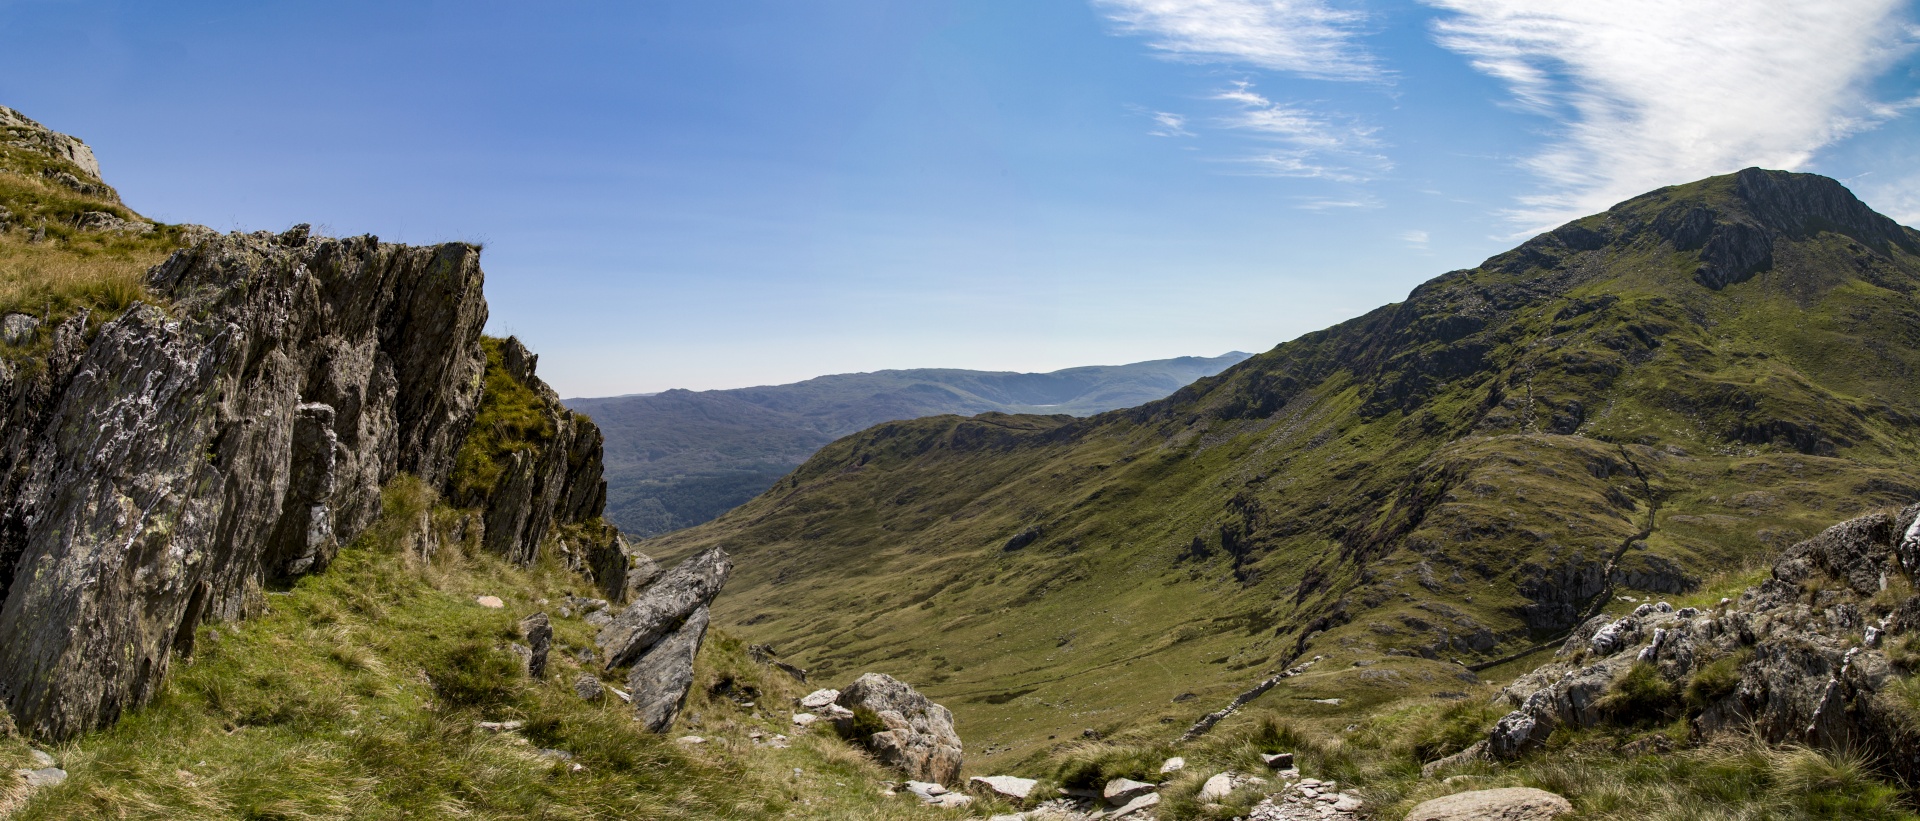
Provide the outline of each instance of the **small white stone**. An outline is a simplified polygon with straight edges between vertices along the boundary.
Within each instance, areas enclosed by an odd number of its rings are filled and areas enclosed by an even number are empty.
[[[1173,757],[1166,760],[1158,771],[1163,775],[1174,773],[1184,769],[1186,763],[1183,757]]]
[[[483,607],[491,609],[500,609],[505,606],[503,600],[496,596],[488,595],[484,595],[476,598],[476,603]]]
[[[705,743],[705,738],[695,735],[689,735],[677,738],[675,742],[686,745],[697,745]]]

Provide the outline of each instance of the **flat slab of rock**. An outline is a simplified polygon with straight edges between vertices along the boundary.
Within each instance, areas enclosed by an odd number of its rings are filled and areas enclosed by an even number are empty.
[[[1159,770],[1160,774],[1165,775],[1177,772],[1183,770],[1186,765],[1183,757],[1173,757],[1168,759],[1164,762]]]
[[[1406,817],[1406,821],[1549,821],[1561,815],[1573,812],[1573,807],[1566,799],[1556,794],[1532,788],[1504,788],[1466,792],[1430,800],[1415,807]]]
[[[1123,777],[1111,780],[1103,787],[1102,796],[1109,804],[1118,806],[1123,805],[1136,798],[1157,791],[1157,785],[1128,779]]]
[[[840,690],[830,689],[819,689],[799,699],[799,706],[807,710],[817,710],[835,702],[840,694]]]
[[[1161,799],[1157,793],[1150,792],[1135,797],[1106,816],[1106,818],[1139,817],[1143,818],[1149,816],[1146,811],[1158,805]]]
[[[997,776],[974,777],[968,781],[969,787],[976,791],[1009,799],[1017,803],[1029,800],[1034,789],[1038,785],[1038,780],[1012,776],[1001,775]]]
[[[476,597],[476,603],[483,607],[491,609],[500,609],[505,606],[503,600],[498,597],[490,595]]]
[[[1294,753],[1277,753],[1275,754],[1261,754],[1262,761],[1271,769],[1276,770],[1286,770],[1294,767]]]

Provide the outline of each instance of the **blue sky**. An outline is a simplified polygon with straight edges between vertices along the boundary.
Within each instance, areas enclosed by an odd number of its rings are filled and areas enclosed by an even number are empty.
[[[1620,2],[1253,0],[881,0],[599,3],[136,3],[0,0],[0,102],[89,142],[128,203],[154,218],[253,231],[310,222],[328,232],[411,242],[482,240],[494,333],[516,333],[542,354],[541,373],[567,397],[777,383],[828,373],[911,367],[1041,370],[1234,350],[1258,351],[1389,302],[1436,274],[1473,265],[1533,232],[1652,188],[1758,164],[1828,173],[1903,223],[1920,222],[1915,9],[1889,0],[1624,0]]]

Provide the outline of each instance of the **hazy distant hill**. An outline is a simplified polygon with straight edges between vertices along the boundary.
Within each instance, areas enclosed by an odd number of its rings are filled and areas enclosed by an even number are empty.
[[[699,524],[759,494],[823,446],[840,437],[883,422],[946,414],[972,415],[989,411],[1083,416],[1160,399],[1199,378],[1210,376],[1251,356],[1234,351],[1217,357],[1184,357],[1114,366],[1077,367],[1048,373],[989,372],[953,369],[914,369],[824,376],[794,384],[699,392],[675,389],[658,394],[566,400],[569,406],[594,418],[605,434],[609,496],[607,517],[626,531],[645,536]]]

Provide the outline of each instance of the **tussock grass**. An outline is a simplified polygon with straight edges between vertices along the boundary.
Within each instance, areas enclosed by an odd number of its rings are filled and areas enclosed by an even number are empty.
[[[598,665],[577,655],[591,646],[592,627],[578,618],[560,618],[551,603],[568,594],[591,595],[588,585],[552,559],[523,570],[469,545],[446,544],[429,560],[404,550],[412,524],[441,510],[423,484],[403,476],[386,490],[382,520],[344,550],[329,570],[265,598],[264,613],[244,622],[202,628],[192,657],[179,658],[157,700],[108,729],[55,750],[72,776],[64,785],[39,792],[14,817],[24,819],[650,818],[933,818],[936,811],[878,792],[888,772],[834,737],[794,732],[787,709],[804,687],[749,661],[740,642],[711,632],[680,727],[664,738],[642,732],[618,698],[590,704],[577,698],[571,684],[580,674],[600,675]],[[555,641],[545,679],[529,680],[509,650],[519,618],[540,609],[554,617]],[[746,733],[793,735],[788,749],[755,746]],[[480,721],[524,721],[519,732],[491,734]],[[12,738],[0,743],[0,760],[23,758],[25,746]],[[474,597],[491,594],[508,601],[504,610],[481,608]],[[685,732],[703,735],[708,743],[689,748],[670,739]],[[541,753],[564,749],[570,760]]]

